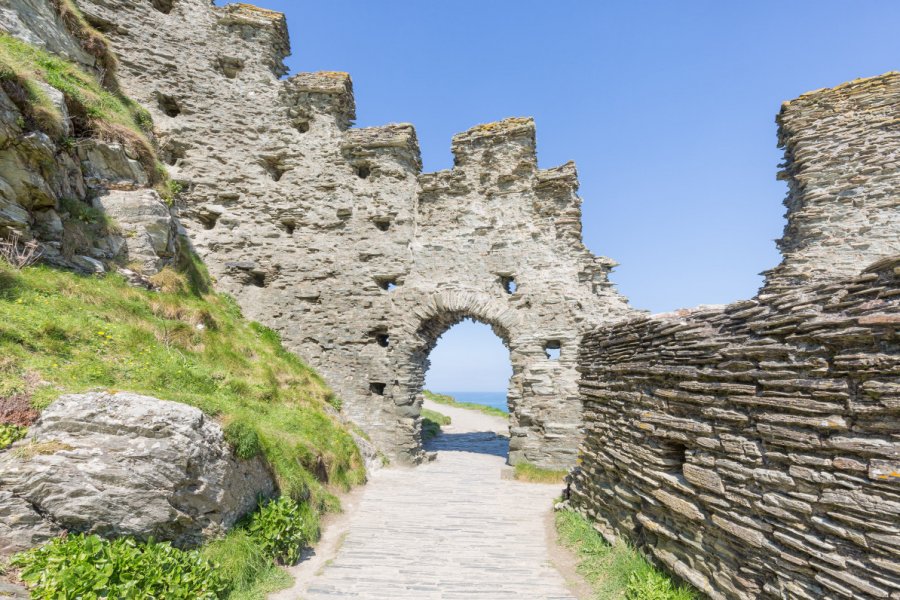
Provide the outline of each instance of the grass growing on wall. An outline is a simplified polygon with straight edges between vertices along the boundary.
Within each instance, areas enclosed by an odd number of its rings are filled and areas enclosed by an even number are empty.
[[[655,568],[633,548],[624,543],[609,545],[585,517],[571,510],[562,510],[555,513],[555,522],[560,542],[576,554],[579,561],[578,570],[591,586],[596,600],[695,600],[699,597],[689,587],[676,584],[669,576]]]
[[[485,414],[492,416],[500,417],[507,420],[510,416],[504,411],[497,408],[475,403],[465,402],[460,402],[451,396],[447,395],[434,393],[427,390],[423,390],[423,394],[426,399],[438,403],[453,407],[479,411]]]
[[[138,156],[148,173],[153,177],[161,178],[164,174],[158,166],[155,150],[148,137],[152,129],[152,121],[148,112],[133,101],[121,94],[112,92],[105,88],[97,78],[73,63],[4,33],[0,33],[0,82],[4,90],[31,122],[22,125],[37,128],[59,141],[63,138],[65,126],[61,112],[53,103],[41,83],[49,85],[63,93],[70,118],[75,130],[74,137],[94,137],[123,144],[132,154]]]
[[[547,483],[552,484],[561,483],[569,471],[563,470],[556,470],[544,469],[527,462],[522,462],[515,465],[514,474],[515,479],[518,480],[533,483]]]

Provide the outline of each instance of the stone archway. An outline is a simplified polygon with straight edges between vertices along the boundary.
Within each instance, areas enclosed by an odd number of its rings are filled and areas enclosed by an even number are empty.
[[[580,202],[575,164],[539,169],[533,120],[519,117],[475,127],[452,138],[453,169],[423,174],[415,130],[408,123],[354,130],[355,104],[349,74],[333,72],[301,73],[281,81],[289,45],[283,16],[239,3],[217,8],[205,0],[179,0],[176,21],[146,3],[82,0],[78,3],[89,18],[110,24],[108,37],[123,61],[118,75],[125,90],[150,110],[163,147],[180,149],[169,172],[184,186],[179,202],[179,221],[216,281],[217,288],[234,296],[248,317],[278,330],[287,346],[316,369],[341,398],[345,411],[392,460],[415,461],[422,456],[417,424],[422,373],[422,323],[467,314],[507,331],[515,373],[511,462],[525,460],[550,469],[573,466],[580,437],[581,407],[577,389],[577,352],[582,333],[631,312],[607,278],[614,261],[591,254],[582,243]],[[160,58],[155,48],[187,45],[197,51]],[[181,111],[171,111],[157,100],[176,92]],[[244,66],[233,79],[220,68],[223,60]],[[552,344],[562,349],[558,361],[548,360],[544,350]],[[247,103],[247,82],[253,81],[253,102]]]
[[[430,357],[440,337],[454,326],[467,319],[487,325],[507,349],[509,361],[512,367],[512,374],[507,384],[506,395],[510,418],[510,431],[517,429],[518,418],[516,409],[523,394],[521,376],[526,364],[526,357],[517,351],[521,330],[518,315],[509,311],[497,302],[474,293],[449,293],[444,295],[438,294],[427,302],[429,309],[425,315],[417,314],[419,326],[410,338],[411,343],[398,350],[397,369],[409,369],[408,377],[404,378],[408,390],[397,392],[409,394],[416,407],[421,406],[425,376],[430,365]],[[509,451],[509,460],[515,462],[522,459],[519,449],[511,445]]]

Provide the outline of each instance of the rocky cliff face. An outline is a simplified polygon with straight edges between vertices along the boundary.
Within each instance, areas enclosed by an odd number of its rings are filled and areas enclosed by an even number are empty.
[[[349,76],[343,73],[302,73],[282,81],[282,59],[289,49],[283,16],[240,3],[217,9],[204,0],[177,0],[168,3],[86,0],[78,2],[91,23],[106,33],[121,60],[119,76],[126,91],[150,108],[159,134],[163,157],[173,176],[185,186],[179,218],[222,289],[234,295],[249,316],[279,330],[288,346],[316,367],[344,400],[347,412],[389,455],[410,461],[420,458],[418,416],[427,357],[440,334],[464,317],[488,322],[508,346],[514,373],[509,389],[512,436],[510,458],[553,468],[573,464],[581,425],[575,367],[578,338],[589,327],[630,312],[606,278],[614,262],[591,255],[581,242],[578,184],[573,164],[546,170],[537,167],[533,122],[518,118],[475,128],[453,139],[454,169],[422,175],[415,133],[409,124],[353,130],[354,100]],[[559,360],[548,359],[547,350],[562,348]]]
[[[115,61],[105,49],[95,50],[107,60],[100,59],[85,50],[85,44],[59,10],[46,1],[15,0],[0,7],[0,23],[3,71],[0,75],[0,238],[15,234],[21,243],[35,242],[47,263],[91,273],[127,265],[150,276],[174,259],[177,252],[177,228],[168,208],[152,186],[160,177],[150,156],[142,156],[142,149],[129,144],[115,125],[86,114],[97,107],[83,101],[82,94],[101,103],[107,100],[97,95],[101,93],[118,102],[114,78],[106,63]],[[52,87],[34,68],[36,61],[55,60],[48,70],[74,76],[63,90]],[[107,82],[108,91],[90,80],[95,76]],[[52,56],[58,55],[72,62],[66,66]],[[54,54],[35,54],[34,47],[45,49]],[[89,84],[78,90],[77,76]],[[16,42],[21,38],[28,46]]]

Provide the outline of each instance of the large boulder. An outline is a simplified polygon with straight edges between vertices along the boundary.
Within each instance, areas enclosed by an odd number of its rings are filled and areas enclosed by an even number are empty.
[[[38,542],[58,529],[94,533],[110,537],[129,535],[142,539],[168,540],[181,547],[192,547],[211,537],[220,535],[256,506],[259,497],[275,494],[274,480],[262,459],[242,460],[234,457],[219,425],[194,407],[129,393],[96,393],[64,396],[48,407],[29,431],[28,436],[0,455],[0,515],[13,513],[20,524],[17,546]],[[27,505],[43,522],[22,513]]]

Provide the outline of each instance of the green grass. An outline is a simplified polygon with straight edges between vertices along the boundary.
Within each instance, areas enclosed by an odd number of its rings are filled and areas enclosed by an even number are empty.
[[[424,439],[430,439],[435,437],[441,433],[441,426],[451,424],[451,418],[438,412],[423,408],[421,412],[422,422],[422,434]]]
[[[281,491],[299,501],[309,500],[318,511],[338,507],[333,493],[364,481],[364,465],[349,433],[334,415],[339,405],[335,396],[315,372],[282,347],[277,333],[259,324],[245,321],[233,299],[219,295],[194,296],[188,285],[172,286],[175,292],[150,292],[128,286],[120,276],[86,277],[41,266],[17,271],[0,263],[0,397],[26,393],[40,410],[62,394],[97,389],[127,390],[196,406],[222,423],[236,438],[239,453],[261,452],[273,468]],[[319,480],[314,474],[321,457],[327,476]]]
[[[434,393],[427,390],[423,390],[423,396],[427,399],[437,403],[447,405],[452,407],[479,411],[487,415],[500,417],[506,419],[509,417],[508,413],[500,409],[475,403],[461,402],[455,400],[452,396]]]
[[[591,586],[596,600],[694,600],[698,597],[689,587],[675,583],[669,576],[654,567],[636,550],[624,543],[613,545],[608,544],[585,517],[573,511],[565,510],[556,512],[555,521],[560,542],[578,556],[578,570]]]
[[[237,305],[227,295],[195,294],[185,276],[166,270],[161,279],[171,291],[151,292],[129,286],[120,276],[87,277],[42,266],[16,270],[0,261],[0,398],[24,395],[40,411],[61,395],[92,390],[131,391],[196,406],[220,422],[237,456],[247,457],[262,455],[272,468],[281,493],[301,504],[303,542],[317,540],[319,514],[340,508],[335,494],[365,481],[365,468],[357,447],[337,415],[339,400],[314,371],[282,347],[277,333],[257,323],[244,320]],[[264,545],[256,534],[254,548],[248,548],[247,531],[237,530],[201,550],[231,573],[232,598],[258,598],[288,581],[270,559],[259,559]],[[1,438],[17,437],[25,431],[3,427]],[[27,446],[21,451],[41,451]]]
[[[514,476],[516,480],[524,481],[534,483],[562,483],[565,476],[569,472],[565,470],[554,470],[544,469],[527,462],[523,462],[515,465]]]

